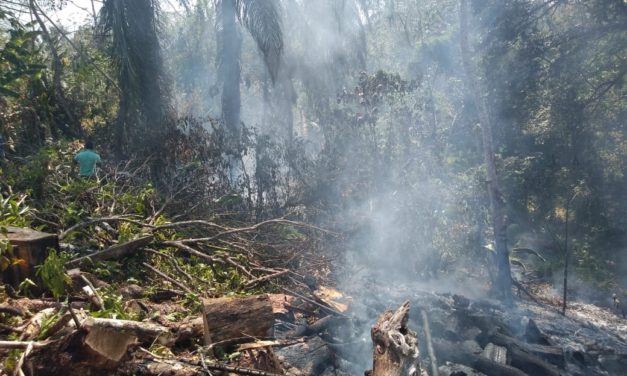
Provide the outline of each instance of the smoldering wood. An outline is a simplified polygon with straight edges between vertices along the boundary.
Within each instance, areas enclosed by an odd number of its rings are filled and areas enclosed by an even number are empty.
[[[373,352],[373,367],[369,375],[374,376],[405,376],[420,375],[419,353],[417,337],[416,333],[410,330],[407,325],[409,314],[409,301],[405,301],[395,312],[387,311],[382,314],[371,330],[371,335],[374,347]]]
[[[302,325],[298,326],[292,330],[284,334],[284,338],[290,338],[297,337],[308,336],[320,333],[328,329],[336,326],[347,320],[343,317],[339,316],[326,316],[309,325]]]
[[[203,310],[204,334],[205,345],[209,345],[213,342],[217,342],[232,338],[236,338],[245,336],[262,337],[269,337],[273,335],[274,314],[271,300],[267,294],[263,294],[244,298],[227,297],[203,300]]]
[[[481,355],[487,358],[500,364],[507,364],[507,349],[504,347],[495,345],[492,343],[488,343],[484,349]]]
[[[560,367],[564,365],[565,360],[562,348],[555,346],[548,346],[533,344],[529,344],[512,337],[510,337],[500,333],[495,333],[489,336],[489,341],[500,346],[506,347],[511,352],[520,352],[530,354],[545,360],[550,363]]]
[[[511,360],[510,364],[515,367],[535,376],[559,376],[560,372],[558,368],[551,364],[544,361],[538,357],[516,348],[509,351]]]
[[[468,366],[487,375],[514,376],[527,376],[528,374],[516,368],[507,365],[501,364],[485,357],[477,355],[471,352],[465,350],[457,344],[441,339],[434,338],[433,341],[434,348],[439,359]]]

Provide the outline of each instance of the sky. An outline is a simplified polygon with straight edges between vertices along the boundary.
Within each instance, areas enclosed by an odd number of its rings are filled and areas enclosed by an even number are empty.
[[[93,23],[92,4],[92,0],[68,0],[66,5],[62,10],[56,11],[49,11],[48,14],[56,23],[57,21],[70,31],[77,30],[78,26],[88,22]],[[101,1],[93,1],[95,11],[98,12],[102,4]]]
[[[71,33],[78,29],[81,24],[94,23],[92,7],[92,0],[66,0],[66,3],[61,10],[55,10],[45,9],[46,14],[58,25],[62,25],[66,31]],[[180,8],[176,0],[166,0],[160,2],[163,11],[169,11],[174,10],[179,12]],[[97,15],[102,5],[102,0],[93,0],[93,8]],[[30,21],[30,16],[25,15],[22,17],[26,17],[25,21]]]

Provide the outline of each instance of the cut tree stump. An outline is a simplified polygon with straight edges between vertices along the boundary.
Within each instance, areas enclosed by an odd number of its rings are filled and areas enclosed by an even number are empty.
[[[203,316],[205,345],[229,339],[248,336],[255,337],[273,337],[274,314],[273,305],[268,294],[263,294],[244,298],[227,297],[203,300]]]
[[[409,302],[405,301],[395,312],[387,311],[381,315],[375,325],[371,330],[371,335],[373,342],[374,349],[373,354],[373,370],[365,373],[371,376],[417,376],[421,374],[419,359],[419,351],[416,333],[410,330],[407,326],[409,311]]]
[[[42,264],[48,255],[49,249],[59,250],[58,236],[27,228],[23,228],[8,226],[2,226],[7,230],[7,234],[0,234],[1,238],[8,239],[13,248],[13,256],[21,260],[18,264],[9,266],[3,273],[3,282],[17,288],[21,282],[28,278],[34,281],[38,286],[42,286],[35,272],[35,266]]]

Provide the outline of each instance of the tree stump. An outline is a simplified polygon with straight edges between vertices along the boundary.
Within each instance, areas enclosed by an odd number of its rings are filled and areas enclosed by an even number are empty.
[[[42,264],[48,255],[49,249],[57,249],[59,248],[57,235],[42,232],[27,228],[23,228],[6,226],[7,231],[6,235],[0,234],[0,236],[8,239],[13,248],[13,256],[21,261],[14,265],[9,266],[3,273],[3,282],[11,285],[16,289],[21,282],[28,278],[34,281],[40,286],[42,285],[36,276],[35,266]]]
[[[419,359],[419,352],[416,333],[410,330],[407,325],[409,310],[409,302],[405,301],[395,312],[387,311],[381,315],[371,331],[374,349],[373,354],[373,370],[365,373],[371,376],[417,376],[421,374]]]

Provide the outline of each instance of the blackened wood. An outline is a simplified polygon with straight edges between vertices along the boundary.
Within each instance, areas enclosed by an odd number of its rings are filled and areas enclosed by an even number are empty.
[[[434,338],[433,345],[437,355],[441,362],[448,361],[454,363],[462,364],[470,367],[489,376],[527,376],[528,374],[519,369],[498,363],[492,360],[465,350],[458,344],[443,340]]]
[[[514,338],[499,333],[495,333],[489,337],[489,340],[495,344],[506,347],[509,351],[519,350],[534,355],[543,359],[550,363],[558,366],[559,367],[563,367],[565,362],[564,355],[562,348],[555,346],[546,346],[526,343]]]

